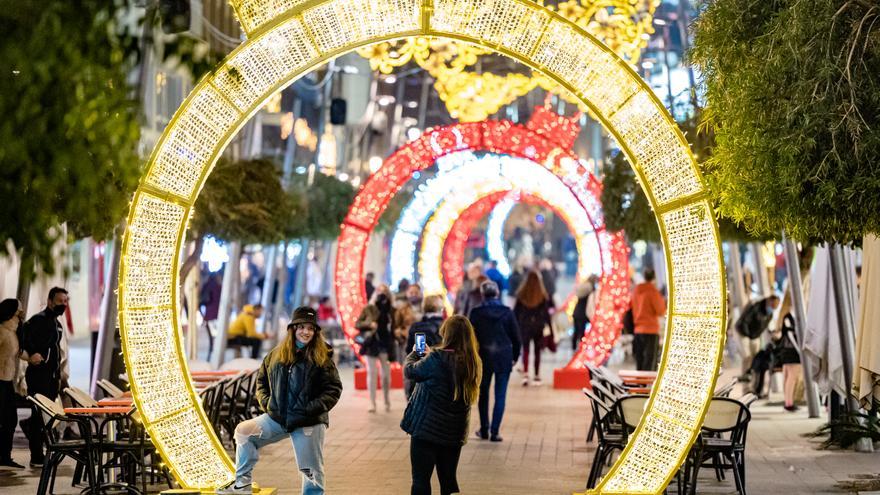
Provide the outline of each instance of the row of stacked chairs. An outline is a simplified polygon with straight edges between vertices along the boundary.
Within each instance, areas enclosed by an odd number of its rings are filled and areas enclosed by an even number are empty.
[[[751,417],[749,406],[758,398],[752,394],[747,394],[737,400],[729,398],[736,384],[735,379],[716,389],[705,418],[701,432],[676,477],[677,494],[696,493],[697,477],[700,467],[712,467],[719,482],[725,480],[725,471],[732,471],[737,493],[746,495],[745,482],[745,447],[747,428]],[[589,399],[592,415],[586,442],[597,441],[597,447],[586,485],[587,489],[594,488],[601,478],[604,467],[611,464],[614,453],[623,451],[635,430],[648,403],[648,396],[643,394],[633,394],[616,373],[603,367],[589,366],[591,388],[584,388],[583,393]]]

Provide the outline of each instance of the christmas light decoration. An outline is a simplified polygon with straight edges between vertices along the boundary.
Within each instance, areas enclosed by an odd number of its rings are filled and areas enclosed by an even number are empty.
[[[644,414],[622,455],[592,493],[661,493],[683,461],[699,431],[716,380],[725,335],[726,311],[724,272],[716,221],[696,164],[684,138],[656,96],[627,63],[582,28],[540,4],[525,0],[237,0],[232,3],[248,39],[196,85],[160,137],[133,199],[122,248],[119,291],[120,331],[134,401],[153,442],[181,487],[211,489],[233,480],[233,466],[203,411],[188,372],[177,314],[179,255],[195,200],[216,160],[244,123],[283,87],[332,58],[374,43],[415,36],[459,39],[511,57],[539,71],[570,92],[605,126],[633,165],[657,218],[667,258],[670,300],[661,370]],[[336,289],[349,301],[338,309],[347,322],[363,304],[362,268],[364,248],[373,227],[396,189],[414,171],[401,162],[419,155],[432,163],[439,155],[491,141],[510,141],[505,147],[515,147],[516,129],[501,136],[484,134],[488,127],[475,124],[452,133],[426,131],[421,145],[376,172],[365,185],[345,221],[339,241],[341,252],[353,255],[336,263]],[[573,168],[531,147],[520,151],[538,163]],[[433,152],[432,142],[441,146],[441,152]]]
[[[483,55],[491,54],[492,50],[460,41],[420,36],[397,41],[376,44],[359,49],[357,53],[370,60],[371,69],[387,74],[411,62],[415,62],[433,77],[435,89],[452,117],[464,122],[484,120],[504,106],[538,87],[556,93],[577,105],[577,99],[567,95],[557,83],[537,72],[530,74],[513,73],[497,74],[487,71],[469,71]],[[547,6],[593,35],[634,66],[638,62],[641,52],[653,30],[653,14],[660,0],[568,0]]]

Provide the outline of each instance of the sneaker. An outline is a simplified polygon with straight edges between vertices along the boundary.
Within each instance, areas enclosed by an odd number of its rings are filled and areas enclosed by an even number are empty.
[[[500,435],[496,434],[492,434],[494,435],[491,435],[490,440],[492,442],[502,442],[503,440],[503,439]]]
[[[391,410],[391,405],[390,403],[386,403],[385,405],[385,409],[386,413],[389,413]]]
[[[799,407],[796,405],[791,405],[789,406],[784,406],[784,410],[788,411],[789,412],[795,412],[799,410]]]
[[[377,410],[375,405],[374,405],[369,408],[371,409],[368,409],[368,413],[376,413]]]
[[[489,437],[488,433],[483,432],[479,430],[478,429],[475,433],[476,436],[482,440],[486,440],[490,438]]]
[[[540,386],[542,385],[542,381],[540,377],[535,377],[532,382],[534,386]]]
[[[523,386],[528,386],[529,384],[529,378],[527,377],[525,378],[523,378],[522,385]]]
[[[253,485],[249,483],[245,485],[238,485],[237,482],[232,482],[232,483],[222,488],[217,489],[216,492],[217,495],[224,495],[245,494],[249,495],[253,493]]]
[[[43,459],[32,459],[29,463],[29,467],[32,468],[42,468],[44,465],[45,460]]]
[[[5,460],[0,460],[0,467],[10,467],[19,469],[23,469],[25,467],[24,466],[17,463],[15,461],[10,458]]]

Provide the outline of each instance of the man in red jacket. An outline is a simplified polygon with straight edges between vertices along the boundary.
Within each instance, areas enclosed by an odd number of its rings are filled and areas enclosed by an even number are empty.
[[[645,281],[635,287],[632,300],[632,307],[634,327],[633,353],[636,360],[638,370],[644,370],[653,371],[657,369],[657,353],[660,325],[659,319],[666,314],[666,303],[659,291],[654,284],[655,274],[654,269],[648,268],[644,272]]]

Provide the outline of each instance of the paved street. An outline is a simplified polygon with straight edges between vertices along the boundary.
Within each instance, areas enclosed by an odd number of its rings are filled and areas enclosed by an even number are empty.
[[[459,473],[460,484],[464,494],[568,494],[583,487],[595,446],[584,442],[589,417],[586,399],[578,391],[556,391],[549,386],[553,359],[543,370],[546,386],[523,388],[517,379],[512,380],[502,434],[505,441],[499,444],[472,439],[464,448]],[[807,419],[805,412],[785,413],[780,405],[781,396],[772,395],[771,402],[761,401],[753,405],[753,421],[749,431],[747,459],[747,485],[749,494],[852,493],[839,487],[838,483],[859,483],[874,490],[880,490],[880,453],[870,454],[816,450],[817,441],[804,438],[801,434],[815,430],[823,421]],[[406,494],[409,489],[409,438],[397,427],[405,404],[402,391],[394,391],[392,413],[367,414],[368,392],[353,390],[352,369],[341,369],[346,388],[340,403],[333,411],[326,446],[327,492],[331,494],[356,493],[363,495]],[[299,478],[289,442],[284,441],[264,449],[255,474],[256,480],[264,485],[277,487],[282,495],[299,493]],[[0,472],[0,490],[6,495],[14,487],[25,493],[35,493],[39,472],[35,470],[16,471],[3,468]],[[707,470],[699,483],[699,493],[735,494],[732,482],[717,483]],[[60,471],[56,492],[62,494],[79,493],[67,484],[73,468],[67,464]],[[18,432],[14,456],[20,463],[28,460],[25,440]],[[478,422],[475,409],[472,425]]]

